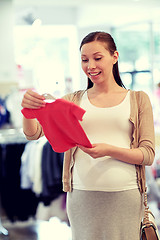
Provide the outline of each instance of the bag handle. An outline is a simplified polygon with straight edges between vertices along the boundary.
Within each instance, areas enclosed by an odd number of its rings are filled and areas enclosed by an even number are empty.
[[[153,214],[149,209],[148,203],[147,200],[147,187],[145,188],[144,197],[144,208],[145,206],[143,221],[143,225],[146,226],[152,225],[156,231],[156,227],[155,225],[151,220],[150,222],[149,215],[150,213],[154,219],[155,218]]]
[[[145,206],[144,214],[143,223],[149,223],[149,211],[148,213],[149,208],[147,200],[147,187],[145,187],[144,198],[144,208]]]

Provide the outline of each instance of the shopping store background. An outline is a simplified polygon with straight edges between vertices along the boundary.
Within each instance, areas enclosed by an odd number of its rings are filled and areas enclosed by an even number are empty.
[[[51,230],[45,223],[57,224],[57,228],[52,231],[52,236],[59,229],[64,229],[64,235],[61,239],[69,239],[70,236],[64,204],[65,200],[65,196],[61,191],[43,210],[43,216],[39,210],[45,202],[40,202],[31,185],[26,188],[21,185],[22,154],[24,153],[27,142],[23,135],[22,128],[21,101],[23,95],[27,88],[31,88],[35,89],[40,93],[49,93],[57,97],[60,97],[69,92],[80,89],[86,88],[86,78],[81,69],[80,64],[80,60],[79,45],[82,38],[87,34],[92,31],[100,30],[108,32],[114,37],[120,55],[119,60],[120,73],[125,86],[134,90],[144,90],[150,97],[153,108],[156,140],[156,154],[154,164],[147,169],[148,193],[150,206],[156,217],[157,224],[160,226],[160,17],[160,0],[116,0],[112,1],[106,0],[19,0],[0,0],[0,120],[0,177],[1,181],[0,186],[1,205],[0,216],[2,223],[1,232],[4,232],[3,224],[10,234],[14,234],[14,227],[20,227],[25,231],[21,233],[21,239],[25,240],[26,231],[30,231],[30,224],[42,224],[39,228],[42,234],[44,229]],[[40,235],[35,234],[35,239],[40,239]],[[29,205],[27,209],[25,204]]]

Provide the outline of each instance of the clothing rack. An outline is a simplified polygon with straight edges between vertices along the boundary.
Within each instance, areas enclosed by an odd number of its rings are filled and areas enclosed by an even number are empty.
[[[23,130],[21,129],[0,129],[0,145],[9,144],[22,143],[26,143],[27,141],[28,140],[24,137]],[[1,202],[0,205],[0,235],[8,236],[6,235],[8,235],[8,231],[3,227],[1,219]]]
[[[46,139],[42,138],[37,141],[30,141],[26,140],[22,129],[0,129],[0,138],[1,158],[0,162],[4,168],[0,169],[2,173],[2,181],[0,180],[2,184],[1,193],[0,191],[2,205],[9,219],[14,222],[15,219],[22,220],[26,220],[28,216],[34,216],[37,214],[38,219],[44,218],[48,218],[51,214],[51,213],[55,214],[54,211],[57,202],[59,202],[59,216],[66,220],[65,207],[65,196],[62,191],[62,183],[61,178],[63,162],[63,153],[55,153]],[[35,156],[37,156],[37,158],[41,158],[41,162],[40,166],[42,167],[42,177],[44,181],[41,183],[43,188],[39,190],[39,184],[37,189],[32,189],[32,184],[30,189],[28,184],[26,188],[26,186],[22,179],[25,179],[25,175],[22,167],[25,162],[24,159],[19,162],[20,158],[19,158],[21,151],[24,146],[24,150],[22,152],[29,159],[35,160]],[[18,204],[21,198],[23,203],[26,201],[27,197],[32,200],[27,206],[25,209],[24,214],[21,210],[22,206]],[[20,174],[21,185],[23,181],[24,185],[19,186],[19,181],[18,184],[18,189],[20,187],[20,191],[17,192],[17,187],[15,190],[13,198],[12,197],[13,192],[18,180],[19,180],[19,174],[17,177],[17,171],[15,173],[14,168],[17,170],[17,167]],[[5,232],[3,226],[0,225],[0,233]],[[41,152],[41,156],[36,155],[30,155],[37,152]],[[25,171],[28,180],[29,171]],[[50,186],[48,189],[48,176],[50,180],[49,181]],[[10,201],[5,201],[6,199],[12,199],[12,202]],[[24,164],[24,169],[29,165]],[[13,176],[13,181],[10,182],[10,180]],[[36,151],[37,146],[39,150],[42,151]],[[9,192],[7,193],[6,189],[9,189]],[[40,202],[44,203],[39,205],[39,201]],[[49,206],[50,208],[50,212],[48,212]],[[47,166],[52,166],[50,167],[46,169]],[[10,165],[5,165],[8,163]],[[15,157],[14,152],[16,155]],[[1,217],[1,211],[0,214]]]
[[[0,129],[0,144],[10,144],[14,143],[12,144],[17,143],[27,143],[28,141],[25,137],[23,133],[23,132],[22,128],[18,129]]]
[[[7,236],[8,235],[8,231],[4,228],[1,221],[1,216],[0,219],[0,237],[2,235]]]

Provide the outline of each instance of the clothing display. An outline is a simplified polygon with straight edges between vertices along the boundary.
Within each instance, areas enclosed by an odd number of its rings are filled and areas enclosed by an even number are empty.
[[[66,194],[62,193],[64,194],[60,194],[56,199],[52,200],[50,204],[46,206],[46,205],[43,204],[43,202],[40,202],[38,205],[35,217],[38,220],[50,221],[51,218],[56,216],[59,219],[64,222],[68,222],[68,217],[66,211]]]
[[[9,123],[9,120],[10,114],[8,110],[6,105],[6,101],[5,100],[0,98],[0,126],[1,128],[4,124]]]
[[[64,200],[66,194],[62,190],[62,180],[63,154],[54,152],[51,146],[45,137],[42,138],[37,141],[32,141],[28,142],[24,137],[24,134],[16,130],[8,130],[4,131],[1,131],[0,146],[0,193],[1,203],[0,203],[8,218],[11,222],[18,221],[25,221],[32,217],[36,217],[37,209],[40,203],[44,204],[44,208],[41,208],[38,214],[39,218],[44,212],[45,205],[47,207],[47,211],[53,213],[54,200],[56,199],[58,204],[58,199],[62,194]],[[65,201],[60,201],[59,206],[59,212],[60,216],[66,216],[65,205]]]
[[[21,188],[24,189],[32,189],[33,193],[34,192],[38,197],[42,191],[42,170],[41,172],[42,166],[41,168],[42,162],[42,155],[43,147],[47,140],[44,138],[42,138],[38,141],[31,141],[27,143],[21,157],[21,166],[20,170],[21,180]],[[33,160],[34,158],[34,162]]]
[[[20,170],[21,178],[21,189],[31,189],[36,195],[39,199],[39,201],[44,203],[44,205],[49,206],[52,201],[57,198],[61,194],[65,194],[62,190],[62,178],[63,158],[64,154],[55,152],[46,138],[42,138],[37,141],[32,141],[26,144],[24,151],[21,157],[22,161]]]
[[[14,222],[15,220],[19,220],[23,221],[28,220],[28,218],[35,215],[37,207],[39,201],[35,195],[31,190],[32,189],[22,189],[20,186],[20,174],[21,160],[21,156],[23,152],[25,147],[25,143],[18,143],[14,142],[16,143],[1,144],[0,147],[0,191],[2,207],[4,209],[7,216],[10,221]]]
[[[66,193],[63,192],[62,187],[62,177],[63,159],[64,153],[58,153],[54,151],[49,143],[45,137],[43,137],[36,141],[31,141],[27,143],[21,157],[21,162],[22,162],[20,170],[21,182],[21,188],[25,190],[31,190],[37,197],[39,201],[36,211],[35,219],[40,220],[44,220],[48,221],[52,216],[56,216],[62,220],[67,222],[68,219],[66,213]]]
[[[51,146],[48,141],[46,142],[43,148],[42,155],[42,187],[41,200],[45,205],[49,205],[53,199],[56,199],[59,195],[63,193],[64,194],[62,188],[63,190],[62,183],[62,177],[63,159],[64,155],[65,154],[61,153],[54,152]]]
[[[79,122],[79,120],[82,121],[82,118],[85,112],[86,111],[75,104],[63,99],[58,99],[51,103],[46,103],[46,106],[42,108],[38,109],[28,109],[26,108],[22,109],[22,112],[25,117],[29,119],[37,118],[38,122],[39,121],[43,128],[44,133],[46,137],[52,146],[53,150],[57,152],[64,152],[78,145],[80,145],[91,148],[92,146],[87,136],[84,131]]]

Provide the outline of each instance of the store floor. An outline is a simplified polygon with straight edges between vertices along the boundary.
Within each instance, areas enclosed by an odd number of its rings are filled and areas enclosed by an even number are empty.
[[[8,235],[2,234],[1,232],[0,236],[0,240],[71,240],[71,231],[69,226],[65,222],[61,222],[57,217],[50,219],[50,221],[38,221],[30,220],[26,222],[19,222],[11,223],[7,221],[2,222],[4,229],[5,227],[4,231],[6,230],[8,231]]]

